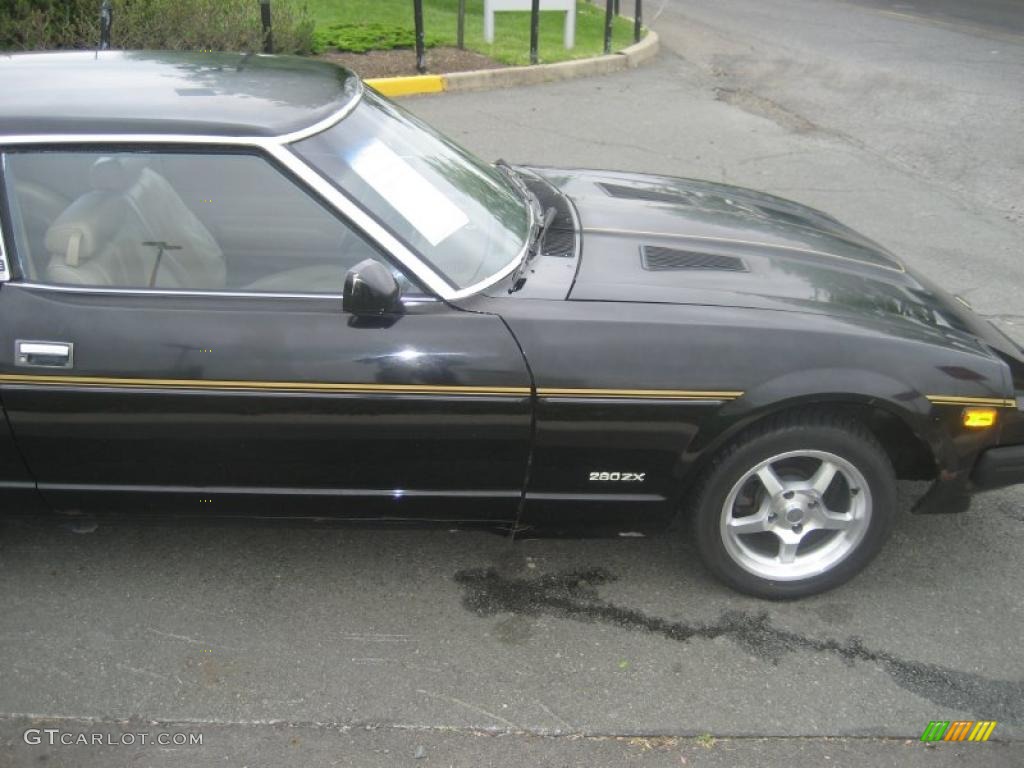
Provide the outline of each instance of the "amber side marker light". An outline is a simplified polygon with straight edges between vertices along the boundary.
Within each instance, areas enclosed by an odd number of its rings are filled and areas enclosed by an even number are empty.
[[[997,420],[997,412],[995,408],[977,407],[971,407],[963,409],[962,422],[964,427],[975,429],[982,429],[994,426]]]

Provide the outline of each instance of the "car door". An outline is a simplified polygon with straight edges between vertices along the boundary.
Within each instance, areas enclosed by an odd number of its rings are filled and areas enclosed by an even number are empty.
[[[521,352],[503,322],[493,315],[460,311],[426,294],[385,253],[260,153],[213,150],[114,152],[89,150],[21,150],[4,155],[4,185],[19,274],[0,288],[0,391],[18,445],[47,500],[57,508],[238,514],[513,520],[520,499],[529,448],[532,386]],[[403,311],[373,320],[344,314],[340,298],[347,269],[368,257],[387,263],[403,283]],[[68,201],[48,214],[32,209],[41,198]]]
[[[32,513],[40,511],[41,506],[34,480],[31,476],[18,450],[0,401],[0,490],[3,494],[5,502],[5,511],[20,511]],[[7,253],[5,247],[3,228],[0,228],[0,277],[9,276]]]

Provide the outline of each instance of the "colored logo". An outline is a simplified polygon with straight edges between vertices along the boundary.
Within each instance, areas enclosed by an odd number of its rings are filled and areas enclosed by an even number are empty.
[[[988,740],[997,725],[997,721],[931,721],[925,729],[920,738],[923,742],[952,741],[960,742],[965,741],[983,742]]]

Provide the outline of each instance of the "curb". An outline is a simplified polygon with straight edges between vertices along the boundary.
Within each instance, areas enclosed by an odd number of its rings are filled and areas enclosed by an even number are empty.
[[[653,58],[658,53],[659,43],[657,34],[650,29],[641,41],[613,54],[549,64],[458,72],[449,74],[367,79],[365,83],[386,96],[392,97],[443,92],[475,91],[536,84],[605,74],[635,68]]]
[[[422,75],[414,76],[366,79],[365,83],[384,95],[390,97],[441,92],[446,90],[445,75]]]

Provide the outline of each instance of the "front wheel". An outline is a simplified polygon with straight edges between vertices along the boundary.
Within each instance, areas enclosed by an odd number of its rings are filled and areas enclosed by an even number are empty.
[[[882,446],[861,423],[836,414],[811,413],[783,416],[750,431],[717,454],[698,485],[694,501],[694,523],[698,550],[710,570],[732,587],[755,596],[776,599],[800,597],[830,589],[848,580],[875,556],[890,533],[896,509],[896,481],[892,466]]]

